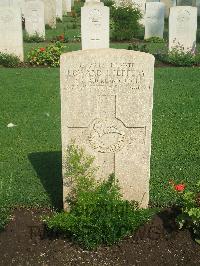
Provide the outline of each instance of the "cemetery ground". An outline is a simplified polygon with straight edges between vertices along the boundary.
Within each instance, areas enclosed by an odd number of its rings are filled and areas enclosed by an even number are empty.
[[[82,249],[77,245],[57,235],[46,235],[41,219],[44,214],[51,213],[52,209],[60,209],[62,204],[60,114],[59,70],[51,68],[34,68],[0,69],[1,111],[1,151],[0,202],[1,206],[11,207],[11,219],[5,230],[0,233],[0,248],[1,252],[0,265],[24,265],[28,263],[32,265],[140,265],[171,265],[199,265],[200,261],[199,247],[194,241],[188,230],[179,231],[175,225],[176,209],[165,207],[172,206],[176,200],[175,192],[171,189],[169,181],[173,179],[175,183],[183,183],[189,186],[194,187],[199,177],[200,166],[199,161],[199,91],[200,77],[198,68],[155,68],[153,124],[151,168],[150,193],[150,206],[164,208],[149,224],[145,225],[134,235],[126,238],[118,244],[111,247],[102,247],[95,251],[87,251]],[[14,127],[7,127],[12,123]]]
[[[126,265],[200,265],[200,247],[195,241],[194,235],[187,229],[179,230],[176,221],[177,216],[180,212],[178,205],[178,192],[172,189],[172,181],[176,184],[183,184],[193,190],[199,180],[200,165],[199,160],[199,86],[200,82],[199,67],[179,68],[167,65],[157,61],[155,71],[152,146],[150,190],[150,208],[155,208],[157,212],[150,221],[142,226],[133,234],[128,236],[113,246],[102,246],[92,251],[87,250],[56,232],[49,232],[43,222],[44,216],[53,214],[55,210],[61,211],[63,206],[61,162],[60,101],[60,74],[58,68],[40,67],[32,67],[26,63],[18,68],[6,68],[0,67],[0,91],[1,95],[0,114],[1,149],[0,162],[0,265]],[[58,37],[64,34],[68,41],[64,43],[64,53],[81,49],[80,36],[80,20],[71,16],[65,17],[62,23],[57,23],[57,29],[46,29],[46,41],[38,43],[24,41],[25,62],[32,48],[45,47]],[[134,42],[137,46],[145,44],[150,53],[167,52],[167,42],[157,42],[147,43],[142,40],[145,31],[141,30]],[[111,42],[109,47],[127,49],[130,42]],[[197,43],[197,50],[199,51],[200,31],[198,26]],[[167,40],[168,32],[167,21],[165,21],[165,39]]]

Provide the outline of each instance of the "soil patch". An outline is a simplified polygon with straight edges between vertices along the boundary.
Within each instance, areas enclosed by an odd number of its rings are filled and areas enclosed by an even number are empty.
[[[81,248],[67,239],[63,239],[54,235],[47,235],[43,224],[40,217],[50,213],[50,210],[38,209],[16,209],[13,213],[13,218],[4,231],[0,233],[0,265],[6,266],[11,265],[41,265],[50,266],[63,265],[72,266],[87,265],[94,266],[113,265],[117,266],[150,265],[150,266],[157,265],[200,265],[200,246],[194,242],[188,230],[178,231],[175,221],[177,209],[166,209],[154,217],[150,222],[139,229],[136,234],[126,238],[118,244],[111,247],[103,247],[99,248],[95,251],[86,251]]]

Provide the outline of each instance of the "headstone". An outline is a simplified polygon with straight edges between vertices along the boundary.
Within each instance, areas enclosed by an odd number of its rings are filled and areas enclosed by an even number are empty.
[[[44,4],[42,1],[38,0],[33,0],[31,1],[27,1],[25,5],[25,28],[27,33],[31,36],[37,34],[41,37],[44,38],[45,38],[45,31],[44,12]]]
[[[72,0],[65,0],[66,2],[66,10],[67,14],[69,12],[71,12],[72,5],[72,1],[71,3]]]
[[[0,52],[15,55],[19,57],[22,62],[23,60],[23,44],[22,29],[21,16],[21,12],[20,8],[16,7],[3,7],[3,5],[0,9]]]
[[[56,17],[62,21],[63,11],[63,10],[62,7],[63,9],[62,4],[62,0],[56,0]]]
[[[156,37],[163,38],[164,24],[165,9],[165,5],[163,3],[157,2],[149,2],[147,3],[146,4],[145,25],[145,39],[151,38],[152,37]]]
[[[82,45],[82,50],[89,49],[109,48],[109,8],[99,1],[88,1],[86,0],[84,7],[81,8],[81,27]]]
[[[61,55],[61,101],[62,119],[61,117],[62,137],[63,165],[65,165],[65,154],[68,144],[73,140],[80,146],[85,148],[86,152],[96,158],[96,164],[100,167],[98,171],[97,178],[107,178],[109,174],[114,172],[119,181],[120,186],[125,199],[138,201],[141,207],[147,207],[149,200],[150,155],[151,151],[152,112],[153,102],[154,64],[154,57],[149,54],[139,52],[116,49],[100,49],[96,50],[78,51]],[[64,201],[70,190],[70,180],[64,177]],[[65,208],[67,208],[66,202],[64,202]],[[63,167],[63,177],[65,170]]]
[[[171,50],[178,47],[182,47],[182,50],[186,52],[188,51],[195,52],[196,44],[197,21],[197,9],[196,7],[184,6],[179,6],[177,7],[173,7],[170,9],[169,26],[169,50]]]
[[[169,12],[171,7],[175,7],[176,5],[176,0],[160,0],[160,2],[165,4],[165,17],[168,18],[169,16]]]
[[[198,12],[198,16],[200,16],[200,0],[196,0],[196,5]]]
[[[56,28],[56,0],[43,0],[44,4],[45,18],[45,24],[48,25],[52,28]]]
[[[144,17],[145,15],[145,10],[146,0],[132,0],[133,6],[139,9],[142,15],[142,19],[140,20],[140,24],[144,25],[145,23]]]

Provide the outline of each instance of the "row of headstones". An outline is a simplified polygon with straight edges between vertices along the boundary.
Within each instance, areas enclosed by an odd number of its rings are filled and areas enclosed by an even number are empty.
[[[97,1],[87,1],[81,11],[81,27],[82,45],[82,49],[88,49],[109,48],[109,8],[105,6],[101,2]],[[170,8],[169,25],[169,50],[180,47],[185,51],[194,51],[196,44],[197,20],[197,8],[190,6],[179,6]],[[146,13],[144,18],[145,22],[145,38],[147,39],[152,37],[156,37],[163,38],[164,25],[165,5],[159,2],[147,2],[146,5]]]
[[[38,36],[45,37],[45,25],[49,25],[52,28],[56,28],[56,18],[59,18],[61,21],[64,13],[65,15],[67,12],[71,12],[71,8],[74,4],[74,0],[1,0],[0,5],[1,10],[2,8],[3,7],[20,8],[22,15],[23,18],[25,18],[26,26],[26,30],[29,35],[33,35],[37,32]]]
[[[168,18],[169,16],[169,12],[171,7],[178,6],[193,6],[198,8],[198,15],[200,15],[200,0],[114,0],[115,2],[118,6],[125,3],[130,4],[132,4],[138,8],[144,16],[145,15],[146,7],[146,3],[151,2],[159,2],[165,4],[165,17]]]
[[[0,5],[0,52],[11,54],[13,54],[19,57],[22,62],[24,57],[23,52],[23,45],[22,22],[22,17],[26,18],[25,19],[25,27],[26,31],[30,36],[36,34],[41,37],[45,38],[45,26],[46,24],[53,28],[57,27],[56,26],[56,17],[62,19],[62,15],[70,11],[71,9],[72,0],[17,0],[1,0]]]

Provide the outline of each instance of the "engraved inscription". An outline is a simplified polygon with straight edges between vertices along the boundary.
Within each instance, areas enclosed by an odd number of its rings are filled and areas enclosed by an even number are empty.
[[[124,125],[120,120],[116,119],[104,119],[98,118],[93,121],[89,128],[88,140],[92,148],[97,151],[103,153],[113,153],[122,149],[125,145],[127,141],[128,136],[126,127]]]
[[[9,13],[5,14],[0,14],[0,21],[4,23],[11,23],[9,22],[13,21],[13,14]]]
[[[65,78],[68,85],[66,89],[74,90],[75,89],[81,90],[85,87],[89,86],[93,87],[94,86],[98,93],[102,93],[109,94],[109,88],[112,88],[112,93],[116,94],[119,93],[130,93],[133,91],[138,90],[145,89],[147,84],[146,79],[145,73],[142,69],[140,70],[135,69],[134,63],[124,63],[126,62],[120,64],[112,63],[108,65],[96,64],[95,65],[91,63],[87,65],[81,64],[75,69],[70,68],[65,70]],[[121,85],[126,84],[126,87]]]

